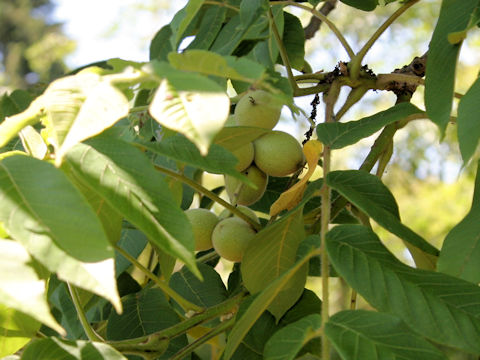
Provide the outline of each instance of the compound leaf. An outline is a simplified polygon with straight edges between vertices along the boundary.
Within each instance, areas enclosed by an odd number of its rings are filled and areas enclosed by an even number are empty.
[[[396,315],[417,332],[434,342],[464,350],[476,354],[480,354],[480,345],[478,341],[480,334],[480,288],[472,283],[442,273],[412,268],[402,263],[391,254],[380,241],[376,234],[368,228],[360,225],[338,225],[327,233],[327,250],[332,263],[336,270],[347,282],[354,289],[374,307],[380,311]]]

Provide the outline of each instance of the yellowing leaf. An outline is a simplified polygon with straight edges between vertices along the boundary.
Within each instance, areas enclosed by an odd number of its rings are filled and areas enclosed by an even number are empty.
[[[309,140],[304,146],[303,150],[306,160],[307,160],[308,170],[304,177],[300,181],[284,192],[280,196],[272,205],[270,209],[270,216],[275,216],[285,209],[290,210],[294,208],[301,200],[307,185],[308,180],[310,179],[314,172],[323,148],[322,143],[317,140]]]
[[[193,338],[197,339],[208,334],[212,331],[212,329],[204,326],[199,325],[189,330],[188,331],[188,335],[192,336]],[[219,336],[216,336],[206,341],[206,343],[207,343],[218,349],[219,347],[220,349],[220,341]]]

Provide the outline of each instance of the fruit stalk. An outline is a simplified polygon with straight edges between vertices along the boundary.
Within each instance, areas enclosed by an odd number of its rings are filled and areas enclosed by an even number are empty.
[[[77,292],[75,288],[71,284],[67,282],[67,286],[73,303],[78,316],[80,322],[87,336],[90,341],[99,342],[105,342],[93,329],[90,324],[83,309]]]
[[[135,266],[139,269],[150,279],[167,295],[173,299],[186,311],[192,310],[196,312],[204,311],[204,309],[192,303],[184,298],[173,290],[167,284],[161,280],[149,270],[145,267],[127,252],[123,249],[117,245],[114,245],[115,250],[119,252],[123,256]]]
[[[159,171],[182,182],[196,190],[226,208],[236,216],[244,220],[250,224],[257,231],[261,230],[261,225],[250,218],[235,207],[230,204],[215,194],[194,181],[188,178],[183,175],[169,169],[164,168],[157,165],[154,167]]]

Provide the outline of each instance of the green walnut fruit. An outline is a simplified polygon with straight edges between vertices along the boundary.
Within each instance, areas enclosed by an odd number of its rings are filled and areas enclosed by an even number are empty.
[[[301,145],[294,137],[287,133],[280,131],[272,131],[263,135],[254,141],[254,150],[255,154],[254,159],[255,165],[261,170],[267,174],[273,176],[280,177],[289,175],[301,168],[304,164],[305,160]]]
[[[208,249],[212,248],[212,242],[211,238],[213,230],[219,221],[218,217],[212,212],[206,209],[200,208],[190,209],[185,211],[186,216],[192,225],[195,242],[195,250],[198,251],[208,250]]]
[[[252,142],[250,142],[232,152],[235,155],[239,161],[235,167],[236,171],[243,171],[250,166],[253,161],[254,155],[254,147]]]
[[[246,215],[254,221],[260,224],[260,221],[258,217],[254,211],[246,206],[241,205],[237,205],[237,209],[241,212]],[[218,216],[220,220],[221,220],[234,216],[228,209],[224,209]]]
[[[234,114],[237,125],[242,126],[252,126],[271,129],[276,125],[280,117],[282,105],[268,92],[261,90],[255,90],[246,93],[238,102],[235,108]]]
[[[218,254],[223,258],[235,262],[240,262],[249,243],[252,240],[256,233],[254,229],[252,229],[248,223],[241,219],[236,217],[232,217],[220,221],[215,227],[212,234],[212,239],[213,247]]]
[[[225,178],[225,187],[228,195],[232,203],[239,205],[243,205],[247,206],[252,204],[259,200],[263,195],[266,189],[268,181],[268,176],[263,172],[253,165],[252,165],[242,173],[257,187],[255,188],[251,187],[238,179],[228,175]]]

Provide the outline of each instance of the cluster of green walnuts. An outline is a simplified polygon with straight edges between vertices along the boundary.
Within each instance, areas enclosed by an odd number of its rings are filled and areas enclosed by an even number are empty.
[[[252,187],[238,179],[229,175],[225,175],[225,188],[231,203],[254,221],[259,223],[258,217],[248,206],[253,204],[262,197],[267,187],[269,176],[281,177],[290,175],[305,165],[305,158],[300,143],[291,135],[285,132],[272,130],[279,121],[282,105],[275,101],[270,93],[262,90],[253,90],[248,92],[240,99],[235,108],[231,125],[259,127],[270,130],[254,141],[246,144],[232,153],[239,159],[235,169],[244,174],[256,187]],[[240,262],[247,245],[256,233],[249,223],[238,217],[232,215],[226,210],[218,216],[210,210],[198,208],[186,210],[186,214],[192,224],[195,238],[195,250],[200,251],[212,248],[223,258],[234,262]]]

